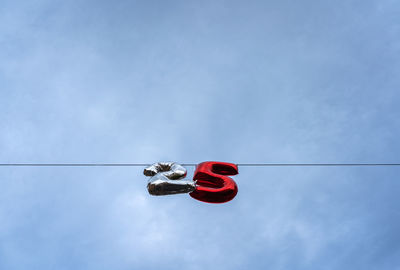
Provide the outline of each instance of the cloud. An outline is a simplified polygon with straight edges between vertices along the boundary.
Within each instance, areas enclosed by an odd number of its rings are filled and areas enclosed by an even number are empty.
[[[209,160],[237,162],[396,162],[398,126],[397,61],[397,5],[394,1],[325,3],[309,1],[300,4],[278,1],[246,3],[217,1],[193,2],[120,1],[111,5],[104,1],[67,2],[37,1],[27,3],[7,1],[0,10],[0,159],[4,162],[151,162],[162,160],[194,163]],[[398,168],[240,168],[240,174],[234,177],[239,186],[238,196],[228,204],[208,205],[186,196],[149,197],[145,188],[147,180],[139,168],[1,168],[0,217],[0,267],[6,269],[38,268],[43,269],[246,269],[250,268],[297,269],[391,269],[398,264],[399,245],[396,236],[400,218],[397,210]]]

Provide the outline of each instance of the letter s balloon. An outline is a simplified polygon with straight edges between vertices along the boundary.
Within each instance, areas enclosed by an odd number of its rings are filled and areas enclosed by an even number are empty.
[[[193,179],[196,183],[196,188],[193,192],[189,193],[190,196],[198,200],[209,203],[224,203],[229,201],[233,199],[236,195],[238,191],[238,187],[233,179],[227,176],[238,175],[238,167],[236,164],[221,162],[210,161],[208,162],[204,162],[199,164],[196,168]]]

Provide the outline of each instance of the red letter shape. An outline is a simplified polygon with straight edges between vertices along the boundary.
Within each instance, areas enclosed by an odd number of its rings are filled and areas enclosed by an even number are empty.
[[[196,190],[190,193],[190,196],[198,200],[209,203],[223,203],[227,202],[231,200],[237,195],[238,189],[236,184],[233,179],[224,175],[234,175],[238,174],[238,169],[237,165],[231,163],[217,162],[203,162],[198,165],[195,172],[193,181],[194,179],[196,182]]]

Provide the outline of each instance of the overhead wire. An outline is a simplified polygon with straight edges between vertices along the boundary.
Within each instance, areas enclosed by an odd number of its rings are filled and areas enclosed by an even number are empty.
[[[0,163],[0,167],[145,167],[151,165],[150,163]],[[322,166],[331,167],[336,167],[353,166],[351,167],[362,166],[400,166],[400,163],[237,163],[236,166],[247,167],[311,167],[315,166],[324,167]],[[197,163],[182,163],[181,166],[197,166]]]

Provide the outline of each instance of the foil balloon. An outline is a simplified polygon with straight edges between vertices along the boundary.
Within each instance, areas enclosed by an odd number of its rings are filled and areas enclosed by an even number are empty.
[[[151,176],[147,186],[148,192],[152,195],[167,195],[183,193],[188,193],[194,191],[196,186],[194,181],[181,180],[186,177],[187,172],[184,167],[174,162],[159,162],[147,167],[144,171],[144,175]]]
[[[236,195],[238,191],[238,187],[233,179],[227,176],[228,175],[230,176],[238,174],[238,168],[236,164],[221,162],[214,162],[204,162],[199,164],[196,168],[193,179],[196,181],[196,187],[195,191],[191,192],[190,196],[196,199],[204,202],[213,203],[224,203],[229,201],[233,199]]]
[[[183,166],[174,162],[159,162],[147,167],[144,171],[144,175],[151,177],[147,186],[148,192],[152,195],[167,195],[183,193],[188,193],[193,198],[200,201],[210,203],[224,203],[230,201],[236,196],[238,189],[235,182],[230,176],[238,174],[238,168],[236,164],[223,162],[208,161],[201,163],[197,166],[194,174],[193,181],[189,180],[182,180],[186,177],[187,171]]]

